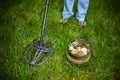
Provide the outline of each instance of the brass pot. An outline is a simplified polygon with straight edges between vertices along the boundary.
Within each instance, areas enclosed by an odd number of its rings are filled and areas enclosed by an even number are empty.
[[[71,41],[69,45],[68,46],[66,53],[68,60],[76,64],[81,64],[86,62],[90,59],[91,55],[91,51],[90,46],[88,42],[82,39],[77,39],[72,41]],[[86,51],[86,52],[81,50],[84,48]],[[85,54],[84,55],[84,53],[85,53]]]

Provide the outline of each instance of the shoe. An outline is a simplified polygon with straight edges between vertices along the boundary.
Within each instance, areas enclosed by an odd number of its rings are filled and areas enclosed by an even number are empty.
[[[68,19],[66,18],[62,18],[60,21],[61,24],[65,24],[66,23]]]
[[[86,21],[80,21],[79,24],[80,26],[85,27],[87,25]]]

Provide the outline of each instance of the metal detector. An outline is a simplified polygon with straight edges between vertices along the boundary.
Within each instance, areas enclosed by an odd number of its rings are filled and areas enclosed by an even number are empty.
[[[53,49],[52,46],[51,42],[47,40],[42,39],[44,38],[45,27],[46,21],[46,20],[48,9],[49,4],[50,0],[46,0],[46,3],[44,11],[44,15],[42,25],[42,29],[41,33],[40,40],[35,41],[31,44],[26,52],[26,62],[31,65],[36,66],[40,66],[46,62],[48,61],[52,54]]]

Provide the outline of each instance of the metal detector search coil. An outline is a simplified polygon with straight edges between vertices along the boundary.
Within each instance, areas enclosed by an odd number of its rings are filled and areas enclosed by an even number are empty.
[[[89,43],[86,41],[82,39],[77,39],[72,41],[71,41],[69,45],[68,46],[66,54],[68,59],[68,60],[76,64],[81,64],[86,62],[90,59],[91,55],[91,53],[90,49],[91,51]]]
[[[43,42],[44,46],[40,46],[39,42],[40,44],[40,41],[35,41],[34,43],[30,45],[26,53],[26,59],[27,63],[35,66],[39,66],[43,64],[48,61],[52,54],[52,46],[51,42],[47,41],[45,41]],[[34,53],[34,54],[33,55],[33,53]]]

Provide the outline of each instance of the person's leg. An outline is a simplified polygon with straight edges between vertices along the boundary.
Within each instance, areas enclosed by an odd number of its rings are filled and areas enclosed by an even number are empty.
[[[68,18],[72,16],[73,15],[72,8],[73,10],[74,0],[64,0],[64,5],[62,14],[63,18]]]
[[[78,10],[76,14],[76,17],[79,22],[81,22],[85,21],[86,14],[88,9],[89,1],[90,0],[78,0]]]

